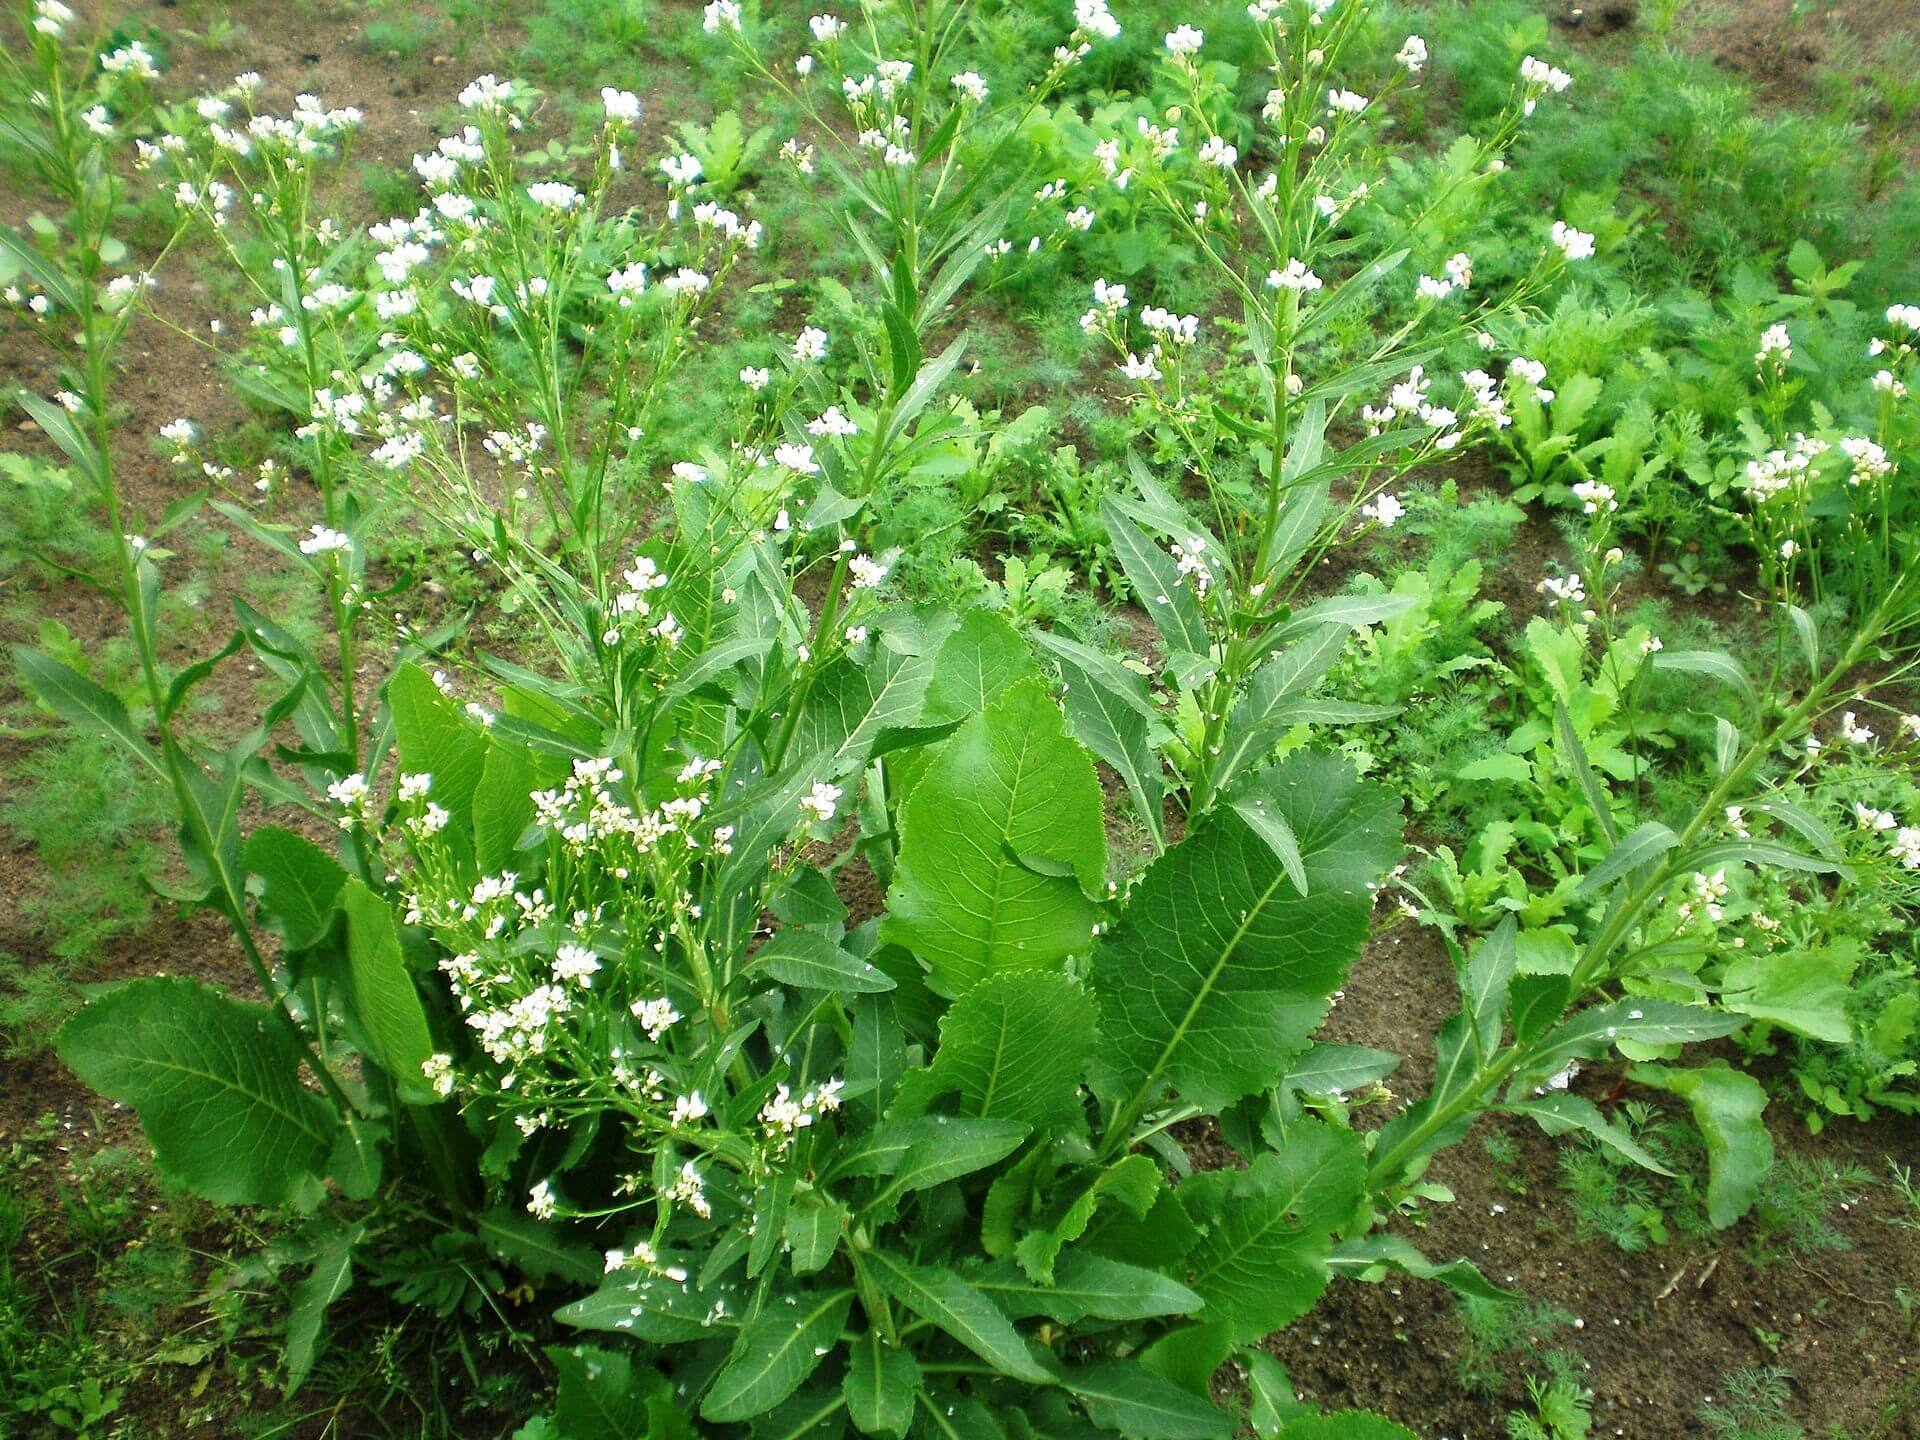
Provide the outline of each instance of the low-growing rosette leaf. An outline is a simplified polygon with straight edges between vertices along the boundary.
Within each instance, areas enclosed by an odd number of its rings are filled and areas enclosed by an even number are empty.
[[[240,1003],[185,978],[150,978],[120,985],[76,1014],[61,1030],[57,1047],[62,1060],[90,1087],[137,1110],[162,1173],[208,1201],[231,1205],[279,1204],[312,1192],[333,1142],[339,1119],[327,1101],[300,1081],[300,1049],[264,1006]]]
[[[1028,679],[1011,686],[983,712],[963,723],[934,759],[903,809],[900,854],[881,937],[909,948],[930,966],[935,986],[955,997],[992,973],[1052,968],[1089,945],[1097,911],[1088,896],[1104,887],[1106,855],[1101,793],[1090,759],[1066,731],[1064,720],[1041,680]]]
[[[1708,1217],[1716,1228],[1734,1225],[1753,1205],[1762,1181],[1773,1163],[1774,1147],[1762,1115],[1768,1096],[1758,1079],[1722,1064],[1688,1069],[1641,1063],[1630,1068],[1628,1079],[1685,1099],[1705,1141],[1709,1160]]]
[[[1307,1044],[1364,940],[1373,885],[1397,855],[1397,813],[1385,791],[1357,779],[1341,758],[1304,752],[1254,779],[1266,807],[1282,817],[1295,839],[1310,889],[1301,895],[1273,847],[1234,813],[1215,814],[1199,832],[1160,856],[1136,886],[1120,923],[1096,950],[1091,975],[1109,1048],[1104,1058],[1124,1088],[1143,1101],[1168,1085],[1191,1102],[1218,1109],[1273,1085]]]

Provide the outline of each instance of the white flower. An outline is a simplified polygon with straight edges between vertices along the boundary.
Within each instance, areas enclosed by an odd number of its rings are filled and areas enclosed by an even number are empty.
[[[1584,514],[1593,515],[1603,512],[1613,512],[1619,509],[1614,489],[1603,482],[1591,481],[1581,481],[1570,487],[1573,497],[1581,501]]]
[[[310,535],[298,543],[301,552],[308,555],[346,551],[351,548],[351,540],[348,535],[321,524],[316,524],[311,527]]]
[[[459,93],[458,101],[462,108],[484,110],[497,109],[505,104],[511,94],[511,82],[500,82],[491,72],[480,76],[471,82]]]
[[[818,362],[824,359],[828,348],[828,337],[825,331],[811,326],[803,328],[795,340],[792,353],[796,360],[802,362]]]
[[[95,105],[82,112],[80,119],[87,129],[99,136],[110,137],[115,133],[109,112],[104,105]]]
[[[1790,335],[1785,324],[1775,324],[1764,331],[1760,339],[1759,348],[1755,356],[1756,363],[1765,365],[1771,357],[1777,357],[1776,363],[1783,363],[1791,358],[1792,348]]]
[[[586,988],[591,988],[591,977],[601,969],[600,961],[592,950],[581,946],[568,944],[558,947],[552,969],[555,979],[561,981],[576,981]]]
[[[1911,870],[1920,870],[1920,826],[1907,826],[1899,828],[1890,844],[1891,855],[1905,868]]]
[[[1360,513],[1384,528],[1390,528],[1406,513],[1404,505],[1393,495],[1383,493],[1361,508]]]
[[[775,462],[799,474],[808,475],[818,474],[821,467],[815,459],[812,446],[787,442],[776,447],[773,456]]]
[[[711,0],[704,9],[703,28],[707,33],[716,33],[722,29],[737,32],[741,29],[741,7],[737,0]]]
[[[1161,380],[1163,376],[1157,362],[1158,351],[1157,347],[1143,357],[1130,351],[1119,367],[1122,374],[1133,381],[1154,382]]]
[[[889,573],[889,567],[865,555],[854,555],[849,562],[849,570],[852,587],[856,590],[872,589],[880,585]]]
[[[1164,38],[1165,47],[1174,57],[1183,58],[1196,54],[1204,44],[1204,32],[1194,26],[1182,24],[1175,30],[1166,34]]]
[[[1870,744],[1874,739],[1874,732],[1857,721],[1855,712],[1850,710],[1843,713],[1840,728],[1840,735],[1849,745],[1862,746]]]
[[[156,78],[159,72],[155,59],[150,51],[142,42],[135,40],[101,58],[101,68],[108,73],[128,74],[144,79]]]
[[[1265,281],[1269,288],[1290,290],[1296,293],[1307,293],[1320,290],[1323,286],[1323,281],[1296,256],[1289,261],[1285,268],[1270,271]]]
[[[196,428],[190,420],[183,417],[170,421],[159,429],[159,436],[177,447],[184,448],[193,444],[197,435]]]
[[[814,782],[809,794],[801,798],[799,806],[804,815],[809,815],[821,823],[831,822],[842,794],[841,788],[826,782]],[[786,1087],[780,1087],[783,1094]]]
[[[965,71],[953,75],[950,82],[953,88],[959,91],[965,100],[975,103],[982,103],[988,98],[989,88],[981,76],[976,71]]]
[[[1523,113],[1529,116],[1533,114],[1538,98],[1547,92],[1562,93],[1570,86],[1572,76],[1528,54],[1522,61],[1519,72],[1524,91]]]
[[[1075,18],[1076,30],[1098,39],[1109,40],[1117,38],[1122,29],[1110,13],[1108,0],[1075,0]]]
[[[422,1072],[434,1093],[442,1098],[450,1096],[454,1087],[451,1055],[444,1053],[435,1053],[422,1063]]]
[[[529,198],[543,208],[565,212],[576,208],[584,198],[576,188],[563,182],[545,181],[530,185],[527,190]]]
[[[766,367],[744,367],[739,373],[740,382],[750,390],[757,392],[764,389],[770,382],[770,370]]]
[[[1428,62],[1429,56],[1428,48],[1423,38],[1417,35],[1409,35],[1395,56],[1395,61],[1411,74],[1418,75]]]
[[[1453,293],[1454,286],[1451,281],[1422,274],[1417,281],[1417,294],[1420,299],[1437,302],[1444,300]]]
[[[612,87],[603,87],[600,92],[606,117],[610,122],[636,122],[640,117],[642,108],[640,98],[632,92]]]
[[[1592,234],[1575,229],[1564,222],[1555,220],[1550,233],[1552,242],[1568,262],[1575,262],[1591,258],[1595,252],[1595,238]]]
[[[663,996],[634,1002],[629,1009],[651,1042],[658,1043],[664,1033],[682,1018],[668,997]],[[699,1098],[697,1092],[692,1098],[697,1102]],[[704,1105],[699,1112],[705,1114]]]
[[[431,773],[424,772],[402,773],[399,778],[397,788],[397,797],[403,802],[423,798],[430,793],[433,778]]]
[[[849,437],[859,432],[855,422],[845,416],[838,405],[832,405],[818,417],[805,425],[808,433],[820,437]]]
[[[812,16],[809,21],[809,27],[813,36],[817,43],[826,44],[837,40],[846,30],[846,22],[831,15],[820,14]]]
[[[1239,157],[1237,149],[1228,143],[1219,135],[1208,137],[1199,150],[1198,157],[1201,163],[1213,166],[1224,171],[1232,170],[1236,164]]]
[[[693,155],[684,153],[677,156],[664,157],[659,164],[670,185],[682,187],[690,185],[699,179],[704,170],[700,160]]]
[[[1328,113],[1332,115],[1359,115],[1367,109],[1370,103],[1368,97],[1347,89],[1331,89],[1328,94]]]
[[[545,1220],[553,1218],[557,1209],[556,1199],[549,1180],[542,1180],[531,1188],[526,1206],[527,1210],[538,1219]]]

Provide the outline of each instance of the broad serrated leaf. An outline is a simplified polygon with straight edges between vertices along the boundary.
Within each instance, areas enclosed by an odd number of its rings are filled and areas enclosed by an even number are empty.
[[[1026,643],[1007,621],[987,609],[969,610],[937,651],[919,722],[927,726],[964,720],[985,710],[1006,688],[1019,681],[1039,678],[1039,672]]]
[[[1106,855],[1101,792],[1089,757],[1067,733],[1060,712],[1038,679],[1014,684],[984,712],[965,722],[938,753],[903,809],[901,850],[882,930],[883,939],[906,946],[930,966],[936,986],[955,997],[991,973],[1051,968],[1089,945],[1096,912],[1087,895],[1104,888]]]
[[[1096,950],[1091,976],[1109,1049],[1105,1059],[1140,1100],[1170,1085],[1189,1101],[1217,1108],[1273,1085],[1306,1044],[1364,941],[1372,885],[1397,856],[1397,814],[1385,791],[1356,779],[1343,758],[1302,753],[1256,779],[1266,806],[1285,820],[1298,843],[1311,888],[1305,896],[1296,889],[1271,847],[1234,814],[1224,813],[1154,862],[1134,890],[1121,921]]]
[[[323,935],[331,921],[347,877],[345,870],[331,857],[300,836],[278,826],[265,826],[254,832],[243,847],[242,860],[247,870],[261,880],[259,907],[279,931],[288,950],[296,950],[311,945]]]
[[[1364,1147],[1358,1133],[1307,1122],[1291,1130],[1285,1150],[1261,1154],[1245,1172],[1208,1172],[1184,1183],[1178,1193],[1205,1234],[1186,1260],[1189,1285],[1206,1301],[1205,1318],[1226,1323],[1239,1343],[1254,1343],[1309,1310],[1327,1286],[1332,1232],[1349,1218],[1364,1192],[1366,1173]]]
[[[264,1007],[230,1000],[191,979],[151,977],[119,985],[72,1017],[60,1031],[57,1047],[62,1061],[92,1088],[137,1110],[162,1173],[208,1201],[229,1205],[283,1204],[310,1189],[329,1153],[339,1120],[325,1099],[300,1083],[300,1050]]]
[[[931,1067],[910,1073],[903,1081],[895,1113],[916,1113],[941,1096],[957,1093],[964,1115],[1018,1121],[1038,1131],[1079,1125],[1083,1118],[1078,1082],[1098,1040],[1097,1013],[1088,991],[1054,972],[1014,972],[985,979],[962,996],[940,1020],[940,1041]]]

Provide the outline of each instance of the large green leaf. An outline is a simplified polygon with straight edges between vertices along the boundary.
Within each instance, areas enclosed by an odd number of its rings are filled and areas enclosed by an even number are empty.
[[[1096,911],[1088,896],[1104,887],[1106,856],[1101,794],[1089,756],[1066,732],[1064,721],[1042,682],[1032,679],[1015,684],[949,738],[904,807],[900,857],[882,930],[883,939],[906,946],[931,966],[935,985],[957,996],[991,973],[1052,968],[1090,942]]]
[[[673,1281],[657,1275],[628,1273],[613,1279],[592,1294],[559,1309],[555,1317],[577,1328],[622,1333],[652,1344],[672,1344],[708,1340],[739,1325],[735,1305],[727,1295],[692,1282]]]
[[[556,1416],[566,1440],[630,1440],[634,1437],[663,1434],[653,1426],[658,1404],[670,1404],[669,1386],[660,1373],[644,1367],[636,1369],[627,1355],[620,1352],[578,1345],[569,1347],[550,1347],[545,1351],[557,1374]]]
[[[1832,946],[1810,951],[1797,950],[1780,955],[1744,953],[1726,968],[1722,1003],[1729,1008],[1816,1040],[1845,1045],[1853,1036],[1846,1009],[1856,957],[1843,947]]]
[[[431,799],[448,811],[453,821],[441,832],[457,853],[470,857],[473,800],[483,775],[488,745],[485,734],[462,710],[456,701],[441,692],[422,668],[410,663],[399,666],[388,686],[387,699],[393,718],[399,764],[402,773],[432,775]]]
[[[58,1036],[60,1058],[90,1087],[137,1110],[162,1172],[210,1202],[230,1205],[283,1203],[310,1189],[328,1154],[339,1121],[324,1098],[301,1085],[299,1049],[264,1006],[239,1003],[185,978],[147,978],[120,985],[70,1018]]]
[[[412,978],[405,965],[390,906],[355,877],[347,880],[341,895],[348,925],[349,985],[358,1018],[374,1049],[374,1057],[408,1096],[417,1101],[430,1098],[421,1069],[434,1052],[424,1010]]]
[[[862,767],[884,730],[914,724],[921,713],[932,668],[931,656],[904,656],[882,648],[865,666],[843,656],[823,667],[810,689],[788,753],[790,758],[817,757],[813,768],[828,779]]]
[[[1309,1310],[1327,1286],[1332,1232],[1350,1217],[1366,1186],[1364,1146],[1359,1134],[1308,1121],[1290,1131],[1285,1149],[1264,1153],[1246,1171],[1212,1171],[1189,1180],[1176,1192],[1205,1235],[1185,1261],[1190,1286],[1206,1301],[1205,1318],[1229,1324],[1237,1343],[1253,1343]]]
[[[1718,1229],[1732,1225],[1750,1209],[1773,1162],[1774,1148],[1762,1114],[1768,1096],[1758,1079],[1721,1064],[1689,1069],[1643,1064],[1630,1067],[1628,1079],[1684,1098],[1706,1142],[1709,1162],[1708,1217]]]
[[[1010,624],[990,610],[975,609],[968,612],[938,650],[919,723],[933,726],[963,720],[985,710],[1010,684],[1040,676],[1025,641]]]
[[[1104,1058],[1141,1100],[1169,1084],[1190,1101],[1217,1108],[1274,1085],[1306,1044],[1364,941],[1373,884],[1397,855],[1397,815],[1384,790],[1356,779],[1344,759],[1302,753],[1253,780],[1259,796],[1291,829],[1310,888],[1301,895],[1272,847],[1233,813],[1223,813],[1154,862],[1132,894],[1121,922],[1097,949],[1091,974],[1109,1047]]]
[[[261,880],[260,908],[278,928],[288,949],[299,949],[314,943],[326,931],[347,878],[345,870],[331,857],[300,836],[277,826],[264,826],[249,837],[241,854],[246,869]]]
[[[943,1095],[958,1093],[963,1114],[1020,1121],[1038,1131],[1080,1124],[1083,1117],[1078,1081],[1097,1044],[1097,1015],[1089,993],[1060,974],[1042,972],[1013,972],[987,978],[963,995],[940,1020],[940,1043],[931,1067],[910,1072],[902,1083],[894,1114],[915,1114]]]
[[[700,1415],[711,1421],[743,1420],[771,1409],[795,1391],[837,1344],[853,1298],[850,1290],[839,1290],[780,1297],[770,1295],[757,1315],[743,1326],[725,1363],[702,1402]]]

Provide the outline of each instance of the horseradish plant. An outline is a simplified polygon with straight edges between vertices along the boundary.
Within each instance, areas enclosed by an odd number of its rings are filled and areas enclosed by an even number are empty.
[[[923,358],[1006,220],[976,186],[950,215],[938,197],[954,132],[1009,123],[977,75],[931,126],[933,69],[960,7],[869,7],[864,52],[826,16],[812,26],[885,140],[850,185],[891,210],[869,256],[882,324],[784,341],[779,373],[748,371],[731,440],[656,479],[635,450],[720,276],[758,236],[670,156],[667,225],[611,210],[610,187],[638,102],[612,91],[590,180],[527,180],[512,153],[527,94],[488,76],[462,94],[472,125],[421,158],[422,212],[361,237],[314,229],[275,252],[300,272],[261,327],[330,521],[291,544],[335,606],[370,604],[371,491],[390,488],[493,568],[540,631],[527,653],[451,679],[400,655],[348,752],[337,707],[358,705],[348,650],[331,665],[253,622],[236,640],[284,665],[288,693],[239,744],[215,753],[177,733],[178,700],[235,648],[167,679],[150,618],[163,574],[152,546],[124,545],[122,586],[153,702],[139,722],[83,677],[31,654],[22,669],[43,700],[129,746],[176,788],[190,863],[254,962],[267,1004],[242,1004],[189,980],[135,980],[98,999],[62,1032],[61,1053],[86,1080],[138,1109],[165,1172],[219,1202],[322,1204],[290,1342],[289,1381],[309,1363],[326,1308],[366,1262],[387,1274],[427,1220],[436,1247],[584,1290],[558,1313],[597,1343],[554,1349],[560,1434],[799,1433],[1117,1433],[1168,1440],[1233,1433],[1210,1381],[1235,1356],[1251,1382],[1244,1415],[1265,1436],[1400,1435],[1372,1416],[1309,1416],[1258,1342],[1313,1307],[1333,1277],[1409,1271],[1489,1294],[1470,1265],[1437,1266],[1373,1225],[1477,1115],[1497,1106],[1620,1141],[1600,1112],[1557,1087],[1575,1060],[1729,1033],[1741,1020],[1706,1003],[1620,994],[1665,943],[1651,926],[1696,874],[1727,863],[1828,864],[1773,840],[1721,841],[1711,830],[1791,724],[1803,726],[1902,611],[1889,600],[1781,723],[1728,755],[1713,798],[1688,827],[1623,835],[1591,876],[1597,924],[1566,974],[1519,974],[1510,928],[1462,957],[1464,1010],[1445,1027],[1436,1089],[1370,1137],[1327,1099],[1385,1074],[1395,1058],[1312,1041],[1365,936],[1376,887],[1398,857],[1396,806],[1332,755],[1271,756],[1358,611],[1342,602],[1293,614],[1301,562],[1340,540],[1335,472],[1358,472],[1378,520],[1382,478],[1499,414],[1489,386],[1466,381],[1474,413],[1444,417],[1417,376],[1369,416],[1382,433],[1329,453],[1328,427],[1352,398],[1419,363],[1407,346],[1293,387],[1317,264],[1347,269],[1348,255],[1294,246],[1320,181],[1305,96],[1330,88],[1334,136],[1367,106],[1328,72],[1358,22],[1317,0],[1254,6],[1281,70],[1287,209],[1269,208],[1274,286],[1253,268],[1255,408],[1201,374],[1162,402],[1225,443],[1262,445],[1263,504],[1210,537],[1153,486],[1114,512],[1116,535],[1203,721],[1178,774],[1188,825],[1123,895],[1110,884],[1101,791],[1083,734],[1159,820],[1154,711],[1100,652],[1053,639],[1069,710],[1021,636],[990,613],[916,614],[882,603],[890,564],[862,547],[870,498],[951,423],[934,403],[959,351]],[[9,241],[79,337],[90,432],[28,400],[122,524],[104,407],[117,321],[100,278],[101,208],[64,259]],[[244,90],[177,122],[163,183],[218,224],[220,185],[260,162],[249,145],[324,148],[337,124],[319,104],[238,125]],[[1649,1069],[1728,1137],[1715,1218],[1738,1214],[1754,1108],[1732,1071]],[[239,834],[241,797],[324,813],[338,856],[284,827]],[[1194,1175],[1171,1130],[1211,1116],[1245,1168]],[[95,133],[30,118],[69,171],[112,179]],[[1100,0],[1080,0],[1061,66],[1116,28]],[[1324,306],[1357,302],[1396,261],[1359,255]],[[865,865],[886,883],[883,913],[854,913],[842,895]],[[274,754],[326,798],[264,761],[283,723],[303,741]],[[822,362],[841,345],[860,357],[845,384]],[[1116,327],[1121,298],[1108,286],[1091,327]],[[1174,165],[1152,183],[1191,214]],[[1517,106],[1558,78],[1533,65]],[[470,1297],[400,1289],[451,1311]],[[1215,147],[1205,183],[1236,183]]]
[[[1501,382],[1482,369],[1442,378],[1425,368],[1446,347],[1527,303],[1567,264],[1591,254],[1593,238],[1555,221],[1530,272],[1499,296],[1476,291],[1471,256],[1444,253],[1445,214],[1466,208],[1504,169],[1504,155],[1542,98],[1567,86],[1568,76],[1529,56],[1491,133],[1455,145],[1441,180],[1411,213],[1369,216],[1381,162],[1374,122],[1398,87],[1417,82],[1429,60],[1423,39],[1406,37],[1378,94],[1347,89],[1371,22],[1363,5],[1263,3],[1248,7],[1271,82],[1257,126],[1238,113],[1223,68],[1204,61],[1204,33],[1185,24],[1165,36],[1167,87],[1180,98],[1159,123],[1141,117],[1134,133],[1106,137],[1094,152],[1110,186],[1143,196],[1216,278],[1238,310],[1238,326],[1141,304],[1121,286],[1098,280],[1082,328],[1110,344],[1149,418],[1178,438],[1178,457],[1199,484],[1201,514],[1135,464],[1136,496],[1109,498],[1103,513],[1121,563],[1166,646],[1161,674],[1181,700],[1168,726],[1122,666],[1064,640],[1051,641],[1068,677],[1067,702],[1080,736],[1125,778],[1141,822],[1161,840],[1162,753],[1191,814],[1235,807],[1291,860],[1290,843],[1262,817],[1243,785],[1277,743],[1297,726],[1383,718],[1380,709],[1310,694],[1338,658],[1350,627],[1386,618],[1400,599],[1338,599],[1295,609],[1317,563],[1362,525],[1390,527],[1403,511],[1391,487],[1406,472],[1510,422],[1503,386],[1518,383],[1519,361]],[[1382,302],[1382,284],[1418,252],[1433,252],[1412,293],[1389,302],[1356,352],[1333,343],[1336,324]],[[1220,474],[1222,461],[1248,459],[1257,474],[1250,491]],[[1371,254],[1369,236],[1400,235],[1397,248]],[[1230,352],[1208,340],[1230,330],[1243,338]]]

